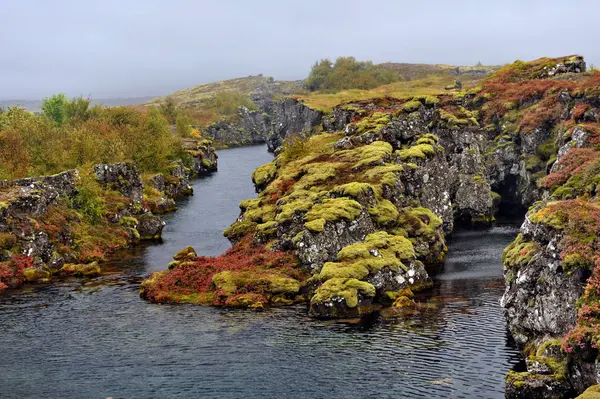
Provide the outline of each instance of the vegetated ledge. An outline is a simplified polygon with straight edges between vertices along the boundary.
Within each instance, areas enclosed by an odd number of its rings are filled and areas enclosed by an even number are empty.
[[[108,260],[115,251],[135,244],[142,240],[159,240],[165,223],[157,214],[170,212],[176,210],[175,199],[181,196],[192,195],[193,189],[189,183],[190,177],[214,172],[217,167],[216,155],[208,140],[194,144],[188,143],[188,151],[192,160],[192,169],[185,167],[181,161],[173,162],[167,174],[141,176],[134,163],[126,162],[111,164],[101,164],[68,171],[55,175],[0,182],[0,293],[9,288],[16,288],[27,282],[49,282],[53,277],[68,276],[92,277],[101,274],[101,263]]]
[[[528,372],[507,375],[507,397],[571,397],[597,382],[598,292],[598,204],[600,72],[585,72],[585,62],[578,55],[553,59],[546,58],[527,63],[519,61],[505,67],[473,89],[449,95],[397,99],[387,98],[350,102],[338,106],[321,123],[325,133],[305,139],[289,136],[275,162],[258,168],[252,176],[260,197],[240,203],[241,216],[225,233],[234,243],[233,250],[218,258],[192,258],[170,264],[171,270],[154,275],[142,285],[142,295],[151,300],[249,307],[305,301],[311,314],[317,317],[353,317],[384,305],[411,306],[410,291],[429,284],[424,266],[442,260],[445,253],[444,234],[453,230],[454,222],[482,226],[490,225],[497,210],[526,209],[532,205],[518,238],[504,252],[506,291],[502,301],[512,333],[527,359]],[[233,279],[224,291],[222,272],[236,273],[236,262],[222,268],[233,254],[244,261],[244,247],[267,252],[240,267],[246,277]],[[280,276],[290,283],[282,301],[282,290],[259,276],[280,270],[265,256],[290,254]]]

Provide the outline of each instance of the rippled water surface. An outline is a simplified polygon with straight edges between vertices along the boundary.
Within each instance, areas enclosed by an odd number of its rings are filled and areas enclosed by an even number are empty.
[[[434,289],[418,297],[419,310],[394,318],[377,318],[366,323],[316,321],[308,318],[304,307],[280,308],[259,313],[179,305],[155,305],[144,302],[137,296],[140,277],[164,268],[174,252],[190,244],[203,254],[219,254],[229,247],[220,232],[237,217],[239,200],[255,196],[249,175],[255,167],[272,159],[263,146],[220,151],[218,174],[195,182],[195,196],[182,202],[178,212],[168,217],[164,243],[131,251],[122,261],[107,268],[108,273],[97,279],[64,281],[57,285],[32,287],[0,297],[0,398],[186,398],[209,397],[335,398],[358,397],[397,398],[503,398],[505,373],[519,362],[518,354],[510,343],[498,301],[503,291],[501,257],[502,248],[516,235],[516,228],[501,227],[485,232],[463,232],[455,234],[449,245],[450,251],[444,269],[437,275]]]

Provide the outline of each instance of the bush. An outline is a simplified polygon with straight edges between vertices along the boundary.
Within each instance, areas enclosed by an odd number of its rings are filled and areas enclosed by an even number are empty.
[[[375,65],[370,61],[358,61],[353,57],[339,57],[333,65],[329,59],[324,59],[315,63],[312,68],[307,80],[307,85],[309,90],[316,91],[316,90],[337,91],[349,89],[370,89],[382,85],[391,83],[399,80],[399,75],[395,72],[389,69],[379,65]]]

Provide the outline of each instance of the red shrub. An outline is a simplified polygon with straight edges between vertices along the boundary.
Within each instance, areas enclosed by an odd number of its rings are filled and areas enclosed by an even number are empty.
[[[225,271],[254,271],[258,273],[270,271],[277,272],[298,279],[303,279],[303,272],[297,268],[298,260],[292,252],[274,251],[267,250],[264,246],[255,244],[249,234],[222,255],[217,257],[207,257],[201,256],[192,262],[185,262],[179,265],[175,269],[166,271],[146,290],[145,295],[149,300],[160,302],[162,298],[169,297],[169,293],[181,294],[206,293],[211,290],[212,279],[215,274]],[[247,292],[256,292],[256,287],[247,287]]]
[[[561,158],[558,164],[559,169],[540,180],[541,186],[548,188],[564,184],[572,176],[583,173],[586,168],[592,165],[600,160],[600,153],[590,148],[573,148],[566,153],[566,155]]]

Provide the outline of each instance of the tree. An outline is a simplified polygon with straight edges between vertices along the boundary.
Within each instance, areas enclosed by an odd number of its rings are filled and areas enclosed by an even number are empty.
[[[91,100],[90,98],[77,97],[72,99],[66,103],[66,116],[68,121],[76,121],[81,122],[86,121],[89,117],[90,106]]]
[[[54,121],[59,126],[66,122],[67,118],[67,108],[68,100],[65,94],[61,93],[52,96],[49,98],[44,98],[42,104],[41,108],[44,116]]]
[[[175,124],[176,122],[178,111],[176,102],[174,98],[170,96],[167,96],[164,102],[159,105],[159,110],[162,115],[166,118],[171,125]]]
[[[329,78],[333,70],[332,62],[328,59],[323,59],[320,61],[315,62],[307,79],[307,85],[309,89],[313,91],[318,90],[323,87]]]

